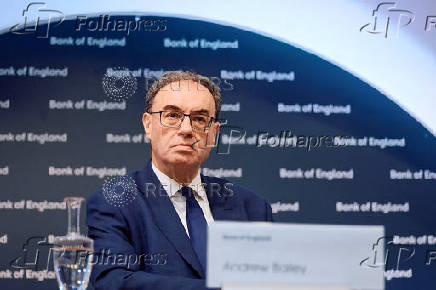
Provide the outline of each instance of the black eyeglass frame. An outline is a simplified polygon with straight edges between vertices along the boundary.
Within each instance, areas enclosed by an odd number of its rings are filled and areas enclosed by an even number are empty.
[[[192,124],[192,120],[191,118],[192,114],[185,114],[184,112],[174,111],[183,114],[183,116],[178,126],[172,126],[164,125],[162,122],[162,113],[165,112],[173,112],[170,110],[159,110],[161,111],[150,112],[152,111],[146,112],[150,114],[155,114],[159,113],[159,119],[162,126],[169,128],[180,128],[183,122],[185,117],[188,116],[190,121],[190,124],[193,130],[200,132],[206,132],[210,127],[213,121],[215,121],[215,118],[210,116],[207,116],[208,117],[210,118],[208,123],[203,130],[195,130],[193,125]],[[203,116],[206,116],[206,115],[203,114]]]

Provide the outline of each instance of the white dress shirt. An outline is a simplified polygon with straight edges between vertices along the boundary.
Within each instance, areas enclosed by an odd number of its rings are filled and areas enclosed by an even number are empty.
[[[152,161],[152,168],[157,177],[169,196],[172,203],[188,236],[189,234],[186,218],[186,199],[179,191],[183,185],[180,184],[163,173],[155,166]],[[208,225],[214,221],[210,208],[206,192],[201,182],[200,172],[197,173],[197,174],[189,185],[186,185],[193,189],[194,196],[202,210],[206,221]]]

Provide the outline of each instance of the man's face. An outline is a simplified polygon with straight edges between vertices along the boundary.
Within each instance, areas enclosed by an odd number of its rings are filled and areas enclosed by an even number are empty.
[[[176,165],[188,166],[193,168],[198,167],[208,158],[210,150],[215,141],[215,137],[219,128],[219,122],[213,122],[209,129],[204,132],[194,131],[191,126],[189,117],[185,116],[180,128],[170,128],[162,126],[160,122],[160,114],[154,114],[144,113],[143,118],[143,123],[146,133],[147,138],[151,140],[152,146],[152,159],[159,165],[167,166]],[[201,113],[215,118],[215,105],[213,97],[208,89],[194,81],[182,80],[183,81],[171,83],[164,87],[156,94],[150,111],[155,112],[163,110],[173,110],[185,113],[186,114]]]

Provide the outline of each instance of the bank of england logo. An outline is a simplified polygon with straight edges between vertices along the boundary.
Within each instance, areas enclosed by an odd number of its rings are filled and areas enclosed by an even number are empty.
[[[48,38],[50,29],[52,27],[60,25],[64,20],[64,15],[60,10],[47,9],[46,3],[42,2],[32,2],[23,10],[22,15],[24,18],[24,23],[14,25],[10,28],[10,32],[16,34],[34,34],[38,38]],[[47,19],[47,23],[42,23],[42,19]]]
[[[102,87],[105,94],[109,98],[115,101],[121,101],[126,100],[136,92],[137,88],[137,80],[129,69],[121,67],[115,67],[115,68],[107,70],[103,77],[102,82]]]
[[[106,201],[113,206],[117,207],[121,207],[125,206],[133,201],[136,197],[138,192],[136,184],[134,180],[130,176],[124,175],[126,176],[120,176],[108,179],[106,179],[103,185],[102,192],[103,190],[103,195]]]
[[[364,25],[360,28],[360,32],[364,31],[371,34],[375,34],[384,35],[385,38],[399,38],[399,32],[401,27],[404,27],[410,24],[414,21],[415,17],[411,11],[402,9],[397,9],[395,2],[381,2],[377,7],[372,14],[373,18],[372,22],[368,23]]]

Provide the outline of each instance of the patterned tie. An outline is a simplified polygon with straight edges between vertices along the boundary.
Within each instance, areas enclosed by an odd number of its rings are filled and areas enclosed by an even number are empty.
[[[192,246],[201,264],[204,272],[206,268],[206,252],[207,230],[207,224],[202,210],[194,196],[191,188],[185,186],[180,189],[182,195],[186,197],[186,218],[187,224]]]

